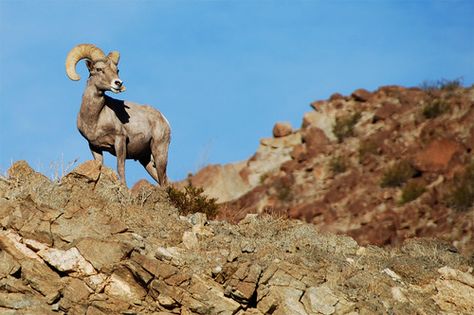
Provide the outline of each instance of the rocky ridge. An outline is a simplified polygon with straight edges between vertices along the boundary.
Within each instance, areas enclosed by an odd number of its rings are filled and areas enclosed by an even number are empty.
[[[328,100],[315,101],[311,104],[312,110],[304,115],[300,129],[293,130],[286,123],[277,123],[273,130],[274,137],[262,139],[256,153],[248,160],[234,164],[208,166],[189,178],[193,184],[204,188],[205,192],[225,204],[219,217],[236,222],[250,213],[268,213],[279,216],[300,219],[315,224],[319,230],[352,236],[360,244],[395,245],[414,237],[441,237],[467,255],[474,255],[474,206],[460,210],[449,205],[449,194],[458,183],[461,175],[469,168],[474,169],[472,154],[474,146],[474,87],[465,88],[454,82],[446,81],[436,87],[406,88],[398,86],[385,86],[371,92],[360,88],[347,97],[335,92]],[[470,183],[464,184],[464,196],[460,193],[459,198],[473,197],[474,179],[471,175]],[[239,188],[231,194],[220,192],[234,185]],[[397,175],[407,177],[396,180]]]
[[[17,162],[10,168],[8,178],[0,177],[0,314],[178,314],[302,314],[472,314],[474,310],[474,289],[473,262],[460,255],[449,243],[426,239],[406,241],[400,248],[383,249],[375,246],[360,246],[350,237],[318,232],[316,225],[264,215],[249,214],[237,224],[209,220],[200,212],[183,217],[171,206],[163,189],[146,185],[130,190],[121,185],[111,170],[91,161],[80,165],[59,182],[53,182],[33,170],[24,162]]]

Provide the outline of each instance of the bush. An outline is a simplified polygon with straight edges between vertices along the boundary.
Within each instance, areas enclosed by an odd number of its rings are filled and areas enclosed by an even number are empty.
[[[166,190],[171,203],[177,208],[181,215],[185,215],[194,213],[199,212],[204,213],[210,218],[214,218],[217,214],[218,210],[218,206],[215,198],[209,198],[203,194],[204,189],[193,186],[189,180],[187,185],[184,189],[184,191],[179,190],[171,186],[169,186]]]
[[[450,80],[446,79],[442,79],[434,81],[425,81],[421,84],[419,86],[423,91],[430,92],[436,90],[453,91],[463,86],[463,80],[462,78],[458,78],[456,79]]]
[[[359,145],[359,151],[358,149],[359,156],[359,160],[362,160],[366,157],[371,154],[375,154],[378,152],[378,148],[377,144],[374,141],[368,140],[364,141],[361,141]]]
[[[448,106],[446,102],[444,100],[440,99],[434,99],[432,102],[424,106],[422,112],[424,117],[428,119],[436,118],[437,117],[444,113],[448,110]]]
[[[359,112],[355,112],[357,113],[336,118],[335,124],[333,127],[333,132],[336,137],[337,137],[339,142],[342,142],[344,138],[355,135],[354,134],[354,127],[361,117],[361,113]]]
[[[387,170],[385,172],[382,179],[381,183],[381,187],[396,187],[400,186],[415,175],[416,171],[408,161],[404,160],[395,164]]]
[[[463,174],[454,177],[454,186],[452,190],[448,193],[447,198],[447,202],[449,207],[462,211],[466,211],[474,205],[474,161],[468,165]]]
[[[333,173],[334,174],[344,173],[347,169],[347,162],[345,158],[339,156],[332,158],[329,162],[329,167],[330,169]]]
[[[412,201],[416,199],[423,194],[426,190],[425,186],[420,183],[414,182],[409,182],[403,187],[402,191],[402,195],[400,200],[400,204],[404,204]]]

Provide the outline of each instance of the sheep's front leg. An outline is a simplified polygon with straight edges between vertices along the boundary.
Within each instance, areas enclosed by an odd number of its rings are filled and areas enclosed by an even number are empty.
[[[114,144],[117,160],[117,169],[120,179],[121,182],[125,185],[126,185],[125,174],[125,170],[126,148],[126,137],[124,136],[117,136],[115,140],[115,144]]]

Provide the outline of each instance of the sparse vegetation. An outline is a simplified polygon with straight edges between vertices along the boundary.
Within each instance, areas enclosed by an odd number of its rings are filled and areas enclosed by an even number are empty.
[[[435,99],[434,99],[428,104],[424,106],[422,112],[424,117],[428,119],[436,118],[437,117],[446,112],[447,112],[448,108],[448,104],[443,99],[437,98]]]
[[[166,191],[171,202],[178,210],[181,214],[185,215],[194,213],[199,212],[204,213],[210,218],[214,218],[217,214],[218,210],[218,206],[215,198],[210,198],[202,193],[205,191],[201,188],[196,187],[192,185],[191,181],[188,181],[188,183],[183,192],[182,191],[171,186],[168,187]]]
[[[474,161],[472,161],[467,167],[463,173],[459,175],[454,177],[454,186],[452,190],[448,193],[447,198],[447,202],[448,206],[460,211],[465,211],[471,208],[474,204]]]
[[[336,137],[337,137],[339,142],[341,142],[347,137],[353,136],[354,134],[354,127],[357,123],[361,117],[361,113],[360,112],[356,112],[356,113],[340,117],[337,117],[336,120],[335,124],[333,127],[333,132]]]
[[[386,170],[383,176],[381,183],[381,187],[399,187],[409,179],[413,177],[416,173],[416,171],[410,163],[406,160],[402,160]]]
[[[425,186],[423,184],[416,182],[413,181],[409,182],[405,185],[404,186],[402,190],[402,196],[401,194],[400,204],[404,204],[412,201],[415,200],[425,192],[426,190]]]
[[[458,78],[450,80],[446,79],[442,79],[434,81],[425,81],[418,86],[423,90],[427,92],[431,92],[435,90],[453,91],[463,86],[463,79],[461,78]]]
[[[337,157],[333,157],[329,162],[329,167],[332,173],[335,174],[344,173],[347,169],[347,164],[348,164],[346,159],[340,156],[335,156]]]
[[[362,160],[369,155],[376,154],[378,149],[378,147],[376,143],[374,141],[370,140],[360,141],[358,153],[359,153],[359,160]]]

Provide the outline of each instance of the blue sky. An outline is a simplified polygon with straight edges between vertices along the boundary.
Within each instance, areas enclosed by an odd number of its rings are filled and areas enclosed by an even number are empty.
[[[65,166],[77,158],[79,163],[91,159],[87,144],[76,128],[76,118],[87,76],[84,62],[77,64],[82,81],[73,82],[66,77],[64,63],[67,52],[78,43],[94,43],[106,52],[117,50],[121,52],[120,75],[128,89],[117,98],[153,105],[166,115],[172,126],[172,138],[168,167],[169,178],[178,180],[210,163],[225,163],[249,158],[256,150],[260,138],[270,136],[275,121],[290,121],[296,129],[300,126],[303,113],[309,111],[309,103],[318,99],[325,99],[335,92],[347,94],[358,88],[373,90],[383,85],[416,86],[426,80],[463,78],[466,86],[474,83],[474,1],[328,1],[58,1],[24,1],[0,0],[0,172],[4,173],[14,160],[26,160],[36,169],[51,176],[58,167]],[[141,178],[150,178],[138,163],[130,160],[125,167],[129,186]],[[106,154],[105,163],[115,169],[115,157]]]

